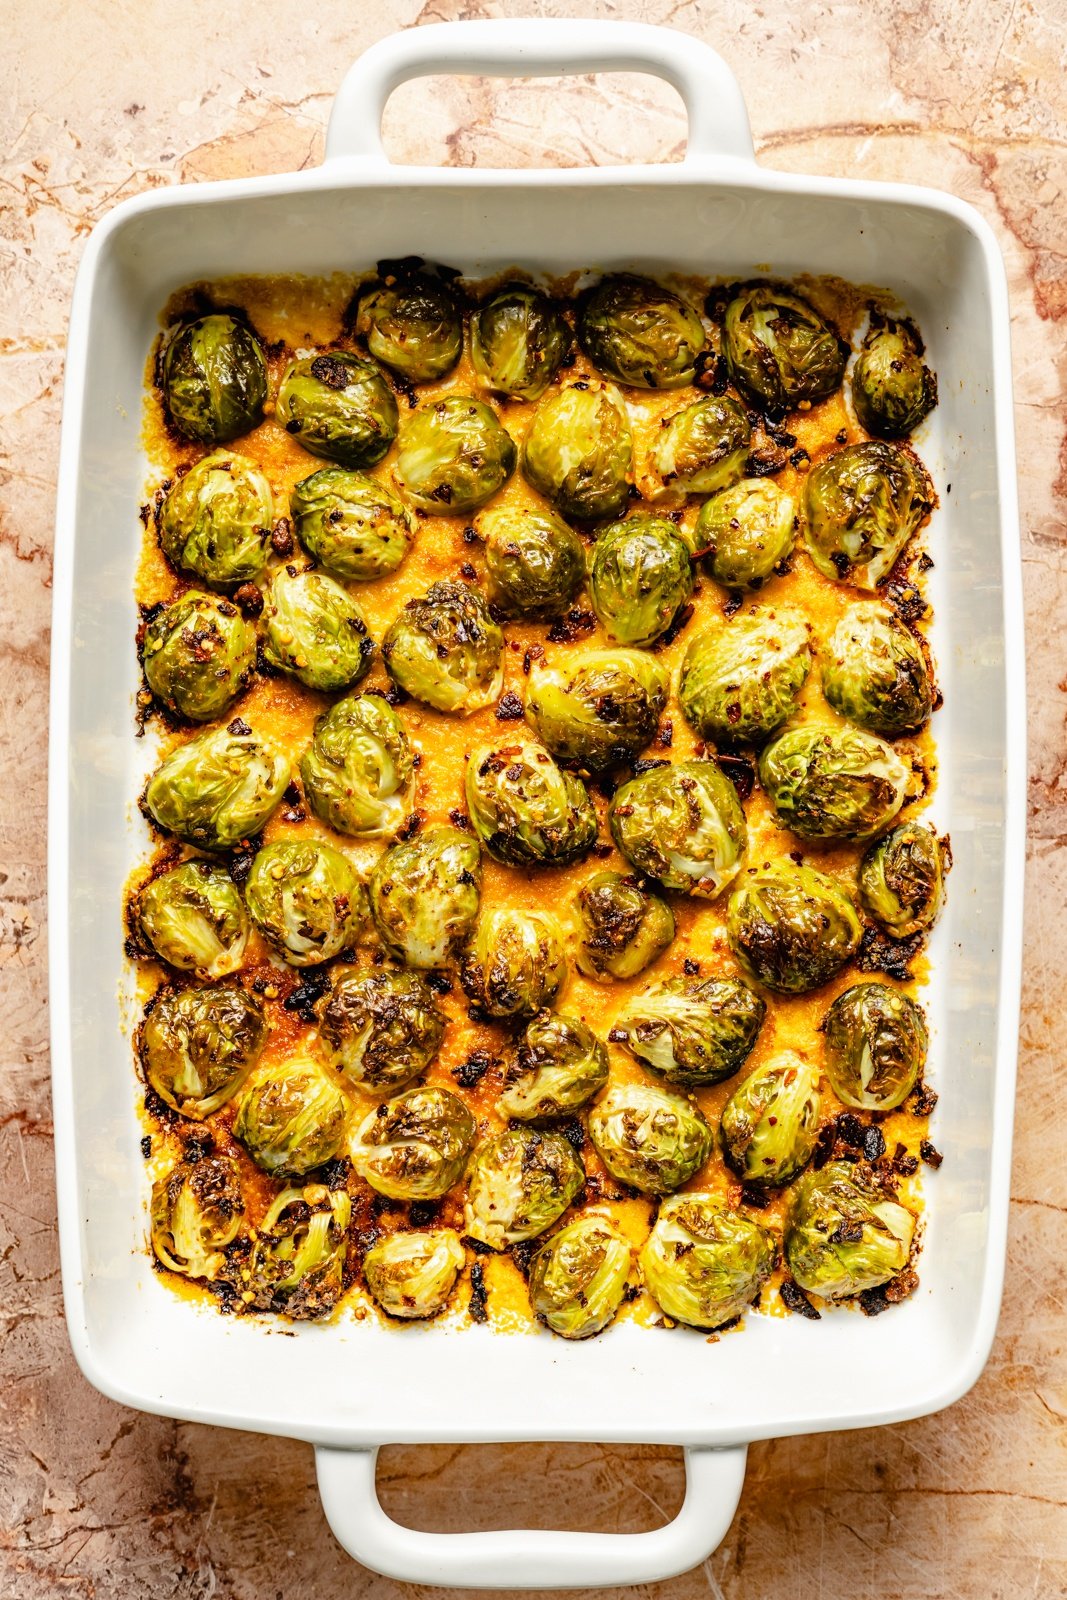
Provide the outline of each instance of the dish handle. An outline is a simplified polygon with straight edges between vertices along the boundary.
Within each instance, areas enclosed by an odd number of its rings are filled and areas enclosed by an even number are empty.
[[[754,153],[746,107],[735,76],[719,54],[699,38],[665,27],[621,22],[572,19],[503,19],[424,25],[390,35],[368,48],[348,71],[335,100],[327,134],[326,160],[355,159],[377,166],[388,165],[381,138],[382,113],[390,94],[406,80],[429,75],[542,77],[608,71],[639,71],[665,79],[678,91],[686,107],[688,122],[687,164],[729,159],[753,161]]]

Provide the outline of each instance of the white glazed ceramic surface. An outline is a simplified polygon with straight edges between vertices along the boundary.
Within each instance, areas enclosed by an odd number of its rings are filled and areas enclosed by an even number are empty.
[[[990,230],[970,207],[934,191],[791,176],[756,169],[740,91],[722,60],[699,40],[665,30],[614,23],[504,21],[423,27],[377,44],[351,70],[338,96],[323,167],[313,172],[158,191],[118,206],[93,232],[78,276],[70,328],[56,536],[50,790],[50,908],[53,1077],[64,1291],[72,1346],[86,1377],[115,1400],[167,1415],[303,1438],[317,1445],[323,1506],[340,1541],[365,1564],[399,1578],[464,1587],[585,1587],[657,1580],[699,1562],[726,1533],[740,1492],[748,1440],[888,1422],[937,1410],[960,1396],[982,1371],[995,1329],[1003,1269],[1018,1012],[1025,762],[1022,641],[1006,294],[1002,264]],[[942,498],[930,532],[936,654],[946,705],[935,721],[941,768],[933,819],[951,833],[954,860],[948,906],[933,942],[931,1081],[940,1094],[934,1133],[947,1161],[928,1183],[920,1293],[877,1321],[843,1311],[820,1321],[750,1315],[744,1332],[709,1344],[701,1334],[621,1326],[586,1345],[477,1327],[388,1329],[371,1322],[297,1327],[288,1338],[260,1321],[228,1319],[178,1299],[153,1275],[144,1245],[144,1167],[120,997],[124,981],[119,912],[124,879],[147,842],[135,802],[152,754],[133,738],[135,570],[146,469],[140,441],[144,364],[169,293],[190,280],[248,273],[329,273],[417,252],[483,276],[516,264],[550,273],[582,266],[723,275],[831,273],[893,289],[920,322],[940,384],[940,404],[916,440]],[[404,78],[442,71],[527,75],[599,70],[651,70],[677,85],[690,111],[690,151],[681,166],[522,173],[389,167],[380,149],[380,108]],[[385,1442],[540,1438],[676,1442],[689,1446],[687,1502],[669,1527],[639,1536],[520,1532],[450,1536],[421,1534],[389,1522],[374,1498],[374,1450]]]

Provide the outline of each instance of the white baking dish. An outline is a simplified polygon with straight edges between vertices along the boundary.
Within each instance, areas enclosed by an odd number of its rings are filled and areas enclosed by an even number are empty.
[[[1020,969],[1025,708],[1006,286],[992,233],[968,206],[933,191],[758,171],[739,90],[721,58],[693,37],[616,23],[505,21],[420,28],[375,45],[347,75],[331,120],[326,163],[314,172],[159,191],[118,206],[92,234],[76,284],[70,331],[56,536],[50,795],[52,1042],[63,1277],[70,1336],[83,1373],[107,1395],[150,1412],[303,1438],[316,1445],[324,1507],[339,1540],[365,1564],[400,1578],[457,1586],[548,1587],[652,1581],[700,1561],[726,1532],[740,1492],[748,1440],[912,1418],[951,1403],[975,1381],[990,1351],[1002,1286]],[[719,274],[830,272],[893,289],[919,320],[940,378],[941,403],[918,442],[943,498],[931,530],[937,657],[947,705],[937,718],[941,774],[935,819],[951,832],[955,863],[948,908],[934,942],[932,1081],[941,1096],[934,1129],[946,1166],[930,1183],[920,1293],[878,1321],[843,1312],[819,1322],[750,1315],[745,1332],[718,1341],[625,1326],[578,1347],[544,1335],[504,1336],[485,1328],[392,1330],[346,1321],[281,1337],[260,1322],[226,1319],[178,1299],[153,1276],[144,1246],[143,1174],[127,1037],[120,1033],[120,899],[125,876],[145,842],[133,803],[151,755],[132,738],[135,621],[131,591],[146,470],[139,439],[145,360],[167,295],[190,280],[246,273],[323,273],[419,252],[481,275],[518,263],[552,273],[586,265]],[[690,113],[689,153],[682,166],[522,173],[389,167],[380,148],[380,114],[388,92],[407,77],[442,71],[523,75],[629,69],[655,72],[677,85]],[[374,1498],[374,1451],[385,1442],[532,1439],[671,1441],[686,1445],[690,1488],[680,1517],[659,1532],[617,1536],[538,1532],[429,1536],[390,1523]]]

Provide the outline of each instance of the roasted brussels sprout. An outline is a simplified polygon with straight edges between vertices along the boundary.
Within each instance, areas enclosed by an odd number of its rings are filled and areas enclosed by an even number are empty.
[[[556,757],[580,762],[594,773],[640,753],[655,735],[669,695],[670,680],[666,665],[647,651],[620,647],[583,651],[533,665],[526,696],[526,720]]]
[[[242,722],[235,721],[230,727],[209,729],[173,749],[148,781],[144,799],[147,810],[158,825],[194,847],[209,851],[224,851],[257,833],[278,805],[291,776],[288,760]]]
[[[532,1310],[554,1333],[576,1341],[594,1336],[608,1326],[619,1310],[632,1266],[632,1246],[609,1218],[586,1212],[562,1228],[540,1247],[530,1263],[529,1291]]]
[[[315,839],[293,838],[271,842],[256,854],[244,888],[248,911],[266,941],[291,967],[307,967],[329,960],[355,943],[367,915],[367,902],[358,873],[346,857],[330,845]]]
[[[911,1091],[924,1066],[928,1039],[925,1017],[920,1007],[903,993],[878,982],[856,984],[840,994],[831,1005],[822,1025],[825,1038],[825,1067],[835,1094],[844,1104],[853,1108],[886,1111],[901,1105]]]
[[[843,446],[824,456],[806,475],[802,498],[803,525],[807,551],[822,575],[873,591],[887,577],[892,566],[935,504],[933,490],[923,465],[911,452],[881,441],[870,441]]]
[[[177,715],[193,722],[207,722],[222,716],[246,684],[254,668],[256,645],[255,631],[230,602],[191,589],[154,616],[146,626],[143,644],[143,663],[146,680],[155,697]]]
[[[172,333],[163,352],[161,370],[162,390],[169,418],[175,429],[185,437],[207,445],[222,444],[256,427],[262,420],[268,385],[266,360],[258,338],[246,324],[230,314],[214,313],[179,325]]]
[[[342,585],[322,572],[282,569],[275,573],[265,598],[264,615],[265,632],[264,656],[267,663],[291,675],[311,688],[326,693],[352,686],[368,673],[375,649],[361,612]]]
[[[173,484],[160,509],[158,521],[159,538],[164,553],[175,568],[192,573],[211,586],[226,589],[257,578],[268,563],[273,515],[273,500],[269,484],[259,469],[235,453],[219,451],[203,458]]]
[[[523,284],[507,284],[496,290],[476,309],[471,318],[471,363],[488,389],[523,401],[536,401],[542,396],[571,351],[571,331],[557,307],[546,295]]]
[[[500,1114],[526,1123],[566,1117],[589,1100],[607,1081],[609,1069],[606,1049],[584,1022],[574,1017],[546,1010],[531,1019],[519,1043],[517,1053],[505,1069],[498,1107]]]
[[[624,384],[647,389],[681,388],[694,381],[697,359],[706,345],[706,335],[699,314],[691,305],[650,279],[624,274],[606,277],[584,297],[579,311],[578,336],[583,349],[599,372]]]
[[[703,503],[693,532],[697,548],[702,552],[704,570],[716,581],[731,589],[758,588],[791,553],[794,539],[795,501],[776,483],[768,479],[744,479]]]
[[[470,1165],[464,1223],[468,1237],[499,1251],[542,1233],[562,1215],[584,1185],[585,1170],[567,1139],[561,1133],[524,1128],[507,1130],[478,1147]]]
[[[204,979],[218,979],[239,969],[247,943],[249,926],[240,892],[223,866],[197,859],[184,862],[152,880],[141,891],[136,902],[139,926],[158,956],[176,969],[191,972]]]
[[[778,608],[749,611],[729,621],[712,623],[693,638],[684,657],[678,691],[679,703],[687,721],[702,738],[722,744],[761,742],[794,713],[811,665],[808,624],[798,612]]]
[[[397,482],[417,508],[440,515],[463,515],[478,508],[502,487],[513,472],[517,454],[515,444],[492,407],[466,394],[451,394],[420,407],[405,418],[401,430],[396,470]]]
[[[804,299],[766,284],[742,290],[727,304],[721,346],[731,380],[759,406],[778,411],[825,398],[840,386],[849,350],[817,312]]]
[[[348,351],[336,350],[292,361],[284,375],[277,400],[276,419],[309,454],[352,468],[371,467],[384,457],[398,432],[398,407],[391,388],[376,364]]]
[[[402,563],[413,543],[415,532],[413,517],[393,490],[368,475],[340,467],[326,467],[315,472],[292,488],[288,502],[299,539],[305,549],[330,575],[343,581],[368,581],[390,574]]]
[[[863,727],[888,738],[918,732],[929,720],[933,704],[933,688],[923,649],[913,632],[887,607],[875,601],[852,606],[839,621],[827,644],[823,670],[823,688],[827,700],[840,714]]]
[[[808,867],[796,866],[790,861],[778,861],[749,872],[731,896],[727,910],[727,935],[732,952],[745,973],[768,988],[780,993],[801,993],[815,988],[832,977],[857,950],[863,931],[850,895],[834,878]]]
[[[633,452],[632,433],[623,401],[613,389],[583,384],[557,389],[542,399],[526,435],[522,452],[522,472],[528,483],[553,504],[563,516],[579,521],[592,521],[618,515],[627,504]]]
[[[409,694],[440,711],[470,713],[495,701],[503,682],[503,634],[479,591],[466,583],[436,581],[423,596],[409,600],[387,631],[381,654],[390,677]]]
[[[866,839],[890,824],[904,802],[910,771],[891,746],[873,735],[854,728],[831,729],[803,726],[785,731],[763,750],[759,763],[760,780],[776,812],[781,826],[807,838]]]
[[[784,1242],[786,1262],[797,1284],[806,1291],[831,1299],[854,1295],[887,1282],[908,1264],[916,1217],[889,1195],[873,1171],[863,1164],[838,1160],[805,1174],[795,1190]]]
[[[713,494],[735,483],[743,477],[750,439],[750,426],[746,409],[730,396],[706,396],[662,421],[649,455],[646,471],[650,498],[680,498],[692,494]]]
[[[219,983],[208,986],[160,990],[145,1017],[141,1035],[141,1051],[146,1080],[166,1104],[189,1119],[201,1121],[223,1106],[241,1087],[260,1055],[269,1030],[257,1000],[237,983]]]
[[[253,1084],[242,1097],[232,1129],[258,1165],[272,1176],[303,1175],[337,1156],[343,1147],[348,1113],[344,1097],[317,1061],[306,1054],[282,1062]]]
[[[412,382],[419,383],[440,378],[455,366],[463,349],[463,319],[454,295],[443,282],[427,274],[411,273],[392,281],[373,285],[360,296],[355,327],[356,335],[364,338],[371,355]]]
[[[170,1271],[196,1279],[212,1281],[219,1277],[225,1266],[224,1250],[238,1237],[245,1214],[239,1172],[231,1156],[220,1154],[203,1154],[195,1159],[183,1159],[153,1185],[151,1204],[151,1242],[156,1259]]]
[[[766,1004],[745,984],[733,978],[701,979],[676,977],[632,997],[616,1018],[612,1032],[636,1058],[673,1085],[689,1088],[717,1083],[735,1075],[751,1053],[766,1016]]]
[[[575,959],[580,971],[594,980],[630,979],[645,969],[669,946],[675,934],[675,920],[668,903],[645,887],[639,878],[604,869],[593,874],[578,890],[573,898]]]
[[[465,783],[466,800],[473,828],[490,855],[505,864],[516,866],[567,865],[582,857],[596,840],[598,825],[595,809],[582,781],[561,770],[547,750],[532,741],[476,748],[468,760]]]
[[[426,1069],[436,1056],[445,1033],[446,1021],[427,982],[415,973],[406,971],[374,970],[365,972],[349,971],[340,974],[321,1012],[321,1035],[333,1065],[341,1070],[352,1084],[370,1094],[393,1093]]]
[[[286,1188],[276,1195],[256,1233],[250,1266],[252,1304],[258,1309],[278,1311],[294,1319],[307,1320],[329,1315],[343,1292],[348,1229],[351,1218],[351,1200],[344,1190],[331,1190],[319,1183]]]
[[[480,901],[481,877],[480,851],[477,840],[451,826],[430,827],[410,840],[393,846],[378,859],[369,881],[371,910],[381,939],[389,952],[415,969],[433,969],[448,965],[464,948],[474,928]]]
[[[904,822],[869,846],[863,858],[859,876],[860,900],[865,910],[895,938],[904,939],[931,927],[939,915],[945,896],[946,851],[932,828],[918,822]]]
[[[669,627],[691,594],[693,580],[689,549],[672,522],[640,512],[622,522],[613,523],[601,532],[594,548],[589,578],[590,597],[598,620],[609,635],[625,645],[647,646],[657,640]]]
[[[378,837],[396,833],[408,813],[411,782],[414,770],[412,753],[401,718],[379,694],[342,698],[316,721],[312,742],[300,761],[300,774],[308,802],[315,815],[341,833],[359,837]]]
[[[737,1318],[750,1308],[773,1270],[778,1252],[773,1234],[760,1224],[727,1208],[719,1197],[711,1194],[688,1193],[667,1198],[660,1206],[655,1224],[639,1259],[645,1287],[667,1316],[695,1328],[714,1329]]]
[[[552,1004],[566,983],[568,967],[563,935],[555,919],[549,913],[504,907],[483,912],[461,971],[461,982],[468,997],[490,1016],[500,1018],[531,1015]]]
[[[937,404],[937,383],[934,375],[922,360],[922,343],[909,323],[875,317],[853,369],[851,383],[853,408],[862,427],[870,434],[885,438],[902,438],[911,433]]]
[[[733,784],[713,760],[695,759],[642,772],[615,792],[609,811],[610,828],[617,847],[630,863],[671,890],[714,900],[737,874],[748,842],[744,811]]]
[[[811,1157],[818,1135],[821,1104],[818,1070],[794,1051],[783,1051],[758,1068],[736,1088],[723,1109],[719,1131],[726,1164],[748,1185],[758,1188],[784,1186],[801,1172]]]
[[[574,603],[585,581],[585,554],[580,540],[570,527],[546,508],[520,506],[500,508],[483,513],[476,526],[485,543],[486,572],[490,600],[505,616],[543,620],[561,616]]]
[[[387,1236],[369,1250],[364,1258],[363,1271],[368,1289],[385,1312],[391,1316],[407,1320],[431,1318],[446,1306],[465,1261],[465,1252],[456,1233],[450,1229],[433,1229],[423,1232],[398,1232]]]
[[[649,1194],[669,1194],[690,1179],[706,1161],[714,1144],[712,1131],[698,1107],[689,1100],[648,1085],[618,1085],[607,1089],[590,1111],[588,1121],[589,1135],[603,1163],[617,1180]]]
[[[447,1090],[425,1087],[410,1089],[374,1108],[357,1127],[349,1149],[354,1170],[378,1193],[400,1200],[436,1199],[443,1195],[461,1179],[475,1132],[475,1120],[463,1102]]]

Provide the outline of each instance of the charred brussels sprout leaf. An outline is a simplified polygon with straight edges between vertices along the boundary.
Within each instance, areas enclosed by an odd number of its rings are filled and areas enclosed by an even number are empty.
[[[248,909],[262,936],[293,967],[306,967],[330,960],[355,943],[367,913],[366,900],[359,877],[348,859],[330,845],[313,839],[289,839],[272,842],[256,854],[244,889]]]
[[[612,1037],[624,1033],[626,1047],[635,1057],[671,1084],[689,1088],[717,1083],[735,1075],[751,1053],[765,1018],[766,1003],[738,979],[722,978],[703,980],[676,977],[631,998],[616,1019]]]
[[[416,972],[375,970],[367,972],[346,971],[338,978],[321,1012],[321,1035],[331,1061],[354,1086],[370,1094],[391,1094],[425,1070],[436,1057],[445,1032],[446,1018],[437,1006],[430,986]]]
[[[471,1237],[497,1251],[541,1234],[561,1216],[584,1185],[585,1172],[570,1143],[561,1133],[523,1129],[508,1129],[477,1148],[470,1167],[465,1214],[466,1233]]]
[[[785,1185],[801,1172],[813,1153],[818,1134],[821,1103],[818,1071],[798,1054],[788,1051],[779,1053],[744,1080],[732,1094],[722,1112],[720,1131],[723,1153],[728,1166],[747,1184],[761,1188]]]
[[[469,998],[491,1017],[500,1018],[531,1015],[552,1004],[566,983],[568,968],[563,936],[557,922],[549,913],[500,907],[483,913],[461,972],[462,987]]]
[[[758,286],[742,291],[727,305],[723,331],[723,352],[731,380],[758,405],[779,411],[796,406],[800,401],[819,401],[840,387],[848,351],[822,317],[803,299],[770,286]]]
[[[269,484],[261,472],[247,460],[231,452],[217,452],[202,459],[172,485],[159,513],[159,537],[164,553],[175,568],[192,573],[211,586],[226,589],[257,578],[267,565],[274,505]]]
[[[444,283],[428,275],[411,274],[392,283],[373,286],[360,296],[355,331],[364,338],[373,357],[412,382],[419,383],[440,378],[455,366],[463,349],[463,317],[452,293]]]
[[[278,1311],[294,1319],[307,1320],[329,1315],[343,1292],[348,1229],[351,1218],[351,1201],[344,1191],[332,1191],[318,1183],[302,1187],[287,1187],[277,1194],[258,1229],[251,1260],[252,1304],[259,1309]]]
[[[363,1269],[367,1287],[387,1315],[406,1320],[431,1318],[444,1309],[453,1291],[458,1274],[465,1262],[465,1254],[457,1234],[449,1229],[436,1229],[423,1232],[400,1232],[387,1236],[366,1253]]]
[[[289,502],[298,537],[305,550],[332,576],[343,581],[369,581],[392,573],[402,563],[414,540],[415,532],[412,516],[394,491],[365,474],[339,467],[320,469],[291,489]]]
[[[316,571],[292,572],[282,569],[275,574],[265,598],[264,612],[265,632],[264,655],[268,663],[293,676],[312,689],[328,693],[351,686],[368,672],[375,649],[361,612],[341,585],[325,574]]]
[[[666,666],[647,651],[621,648],[588,650],[533,667],[526,698],[526,720],[556,757],[580,762],[594,773],[640,753],[654,737],[669,695],[669,675]]]
[[[141,1043],[144,1071],[150,1085],[170,1107],[193,1120],[203,1120],[227,1102],[243,1084],[259,1056],[267,1035],[267,1026],[258,1002],[237,983],[222,983],[196,988],[162,990],[144,1021]]]
[[[524,440],[521,471],[529,484],[553,504],[563,516],[579,521],[593,521],[620,514],[627,503],[633,451],[631,428],[622,398],[611,388],[570,385],[547,394],[540,403]]]
[[[727,622],[712,623],[693,638],[684,658],[679,686],[679,703],[687,721],[702,738],[722,744],[761,742],[794,713],[811,666],[808,626],[798,613],[780,609],[749,611]]]
[[[301,761],[300,772],[307,799],[315,815],[338,831],[356,837],[379,837],[397,832],[408,812],[414,760],[401,718],[381,696],[372,694],[339,700],[316,721],[312,742]]]
[[[189,860],[154,879],[139,893],[138,904],[139,926],[159,957],[170,965],[204,979],[218,979],[237,970],[243,958],[250,928],[240,893],[224,867],[201,860]]]
[[[727,935],[733,953],[747,975],[778,993],[801,993],[815,988],[833,976],[858,949],[862,928],[850,895],[836,880],[814,869],[783,861],[764,866],[746,876],[731,896],[727,911]]]
[[[424,596],[410,600],[391,625],[384,639],[382,657],[391,678],[409,694],[438,710],[469,713],[483,708],[497,698],[503,681],[503,633],[490,614],[483,595],[465,583],[442,581],[434,583]]]
[[[474,830],[491,856],[505,864],[515,866],[566,866],[585,855],[597,838],[597,815],[582,781],[561,770],[547,750],[531,741],[476,749],[468,760],[465,784],[467,805]]]
[[[912,452],[877,440],[843,446],[823,457],[806,475],[802,499],[803,523],[807,552],[822,575],[874,591],[887,576],[896,560],[935,504],[932,486],[923,466]]]
[[[727,1208],[718,1196],[699,1192],[670,1197],[661,1204],[655,1225],[639,1259],[645,1286],[667,1317],[696,1328],[713,1329],[736,1319],[749,1309],[773,1271],[778,1250],[773,1235],[760,1224]]]
[[[471,316],[471,359],[474,369],[488,389],[526,402],[540,399],[571,351],[571,332],[556,305],[541,292],[520,284],[509,284],[495,291]]]
[[[631,864],[669,889],[713,900],[738,873],[747,843],[745,815],[733,784],[714,761],[696,759],[643,772],[617,790],[609,810],[610,828],[617,847]]]
[[[864,909],[895,938],[905,939],[931,927],[938,917],[945,898],[945,849],[932,829],[918,822],[905,822],[871,845],[864,856],[859,877],[860,898]]]
[[[484,541],[489,598],[502,613],[510,617],[544,620],[559,617],[574,603],[585,581],[585,555],[580,539],[566,523],[549,511],[532,507],[507,507],[483,513],[478,522],[478,531]]]
[[[730,396],[706,396],[662,421],[649,454],[647,466],[649,498],[679,498],[692,494],[713,494],[735,483],[743,477],[750,439],[750,426],[746,409]]]
[[[874,601],[853,606],[838,623],[827,645],[823,671],[823,688],[827,701],[843,716],[865,728],[889,738],[918,732],[930,718],[933,702],[933,689],[923,650],[916,636],[886,607]]]
[[[497,1105],[502,1115],[524,1122],[546,1121],[567,1116],[584,1104],[607,1082],[609,1068],[606,1049],[584,1022],[574,1017],[546,1010],[531,1019],[521,1039],[516,1055],[504,1071],[503,1090]]]
[[[381,1104],[362,1121],[351,1140],[350,1156],[357,1173],[379,1193],[400,1200],[436,1199],[442,1196],[461,1179],[475,1132],[475,1122],[469,1110],[455,1095],[438,1088],[415,1088]]]
[[[826,1071],[837,1098],[852,1108],[886,1111],[901,1105],[917,1081],[925,1062],[928,1034],[922,1009],[902,993],[879,982],[856,984],[835,998],[824,1021]]]
[[[875,1174],[862,1164],[834,1160],[820,1170],[807,1173],[797,1186],[785,1234],[785,1259],[796,1282],[803,1290],[831,1299],[854,1295],[887,1282],[907,1265],[916,1223],[913,1214],[892,1198],[878,1182]]]
[[[162,360],[162,387],[169,419],[179,434],[208,446],[226,442],[255,428],[262,420],[267,391],[267,367],[262,347],[251,329],[231,315],[218,312],[178,326],[167,343]]]
[[[665,519],[641,513],[603,529],[595,544],[589,580],[593,608],[606,633],[624,645],[649,646],[668,629],[692,591],[692,572],[689,549],[673,524]]]
[[[395,398],[378,366],[347,351],[332,351],[293,361],[285,373],[278,396],[277,420],[309,454],[352,468],[371,467],[384,457],[397,434],[398,410]]]
[[[697,359],[707,343],[703,326],[697,311],[676,295],[649,279],[624,274],[604,278],[584,299],[579,312],[578,335],[582,348],[599,372],[626,385],[650,389],[674,389],[693,382]]]
[[[873,735],[852,728],[830,729],[804,726],[785,731],[763,750],[759,761],[760,780],[776,812],[780,825],[806,838],[865,839],[889,825],[904,802],[910,770],[890,746]]]
[[[665,901],[634,877],[606,870],[594,873],[576,892],[573,902],[576,962],[581,972],[595,980],[633,978],[658,958],[673,940],[675,929],[674,915]]]
[[[381,939],[389,952],[413,968],[426,970],[446,966],[463,950],[473,930],[479,909],[481,878],[480,850],[476,839],[450,826],[437,826],[425,830],[409,841],[395,845],[378,859],[369,881],[371,909]]]
[[[588,1212],[575,1218],[542,1245],[531,1261],[529,1283],[530,1303],[534,1312],[554,1333],[571,1340],[585,1339],[600,1333],[614,1318],[620,1306],[632,1266],[632,1249],[628,1240],[608,1218]]]
[[[938,402],[936,377],[923,362],[921,343],[908,324],[878,319],[872,325],[852,372],[851,387],[853,406],[859,422],[868,433],[885,438],[902,438],[911,433]]]
[[[255,631],[231,603],[191,589],[150,620],[144,634],[143,659],[145,677],[155,697],[177,715],[193,722],[206,722],[222,716],[250,678],[255,662]]]
[[[343,1096],[321,1066],[309,1056],[299,1056],[279,1064],[244,1093],[232,1129],[258,1165],[272,1176],[303,1175],[337,1156],[343,1147],[348,1112]]]
[[[703,566],[709,576],[730,589],[758,588],[789,555],[793,549],[795,502],[777,483],[767,479],[745,479],[703,503],[693,532],[698,550],[704,551]]]
[[[252,731],[233,733],[227,728],[215,728],[200,734],[174,749],[151,777],[145,790],[145,804],[155,823],[194,847],[210,851],[224,851],[257,833],[279,803],[290,778],[289,762]]]
[[[402,424],[396,470],[397,482],[417,508],[440,515],[463,515],[479,507],[502,487],[514,470],[517,448],[492,407],[466,394],[451,394],[414,410]]]
[[[239,1171],[231,1156],[216,1154],[179,1162],[153,1186],[151,1205],[151,1242],[156,1259],[170,1271],[196,1279],[212,1281],[218,1278],[225,1267],[224,1249],[236,1239],[245,1216]]]
[[[649,1194],[669,1194],[688,1181],[707,1160],[713,1145],[713,1133],[698,1107],[686,1098],[646,1085],[618,1085],[607,1089],[589,1112],[589,1135],[604,1165],[617,1180]]]

